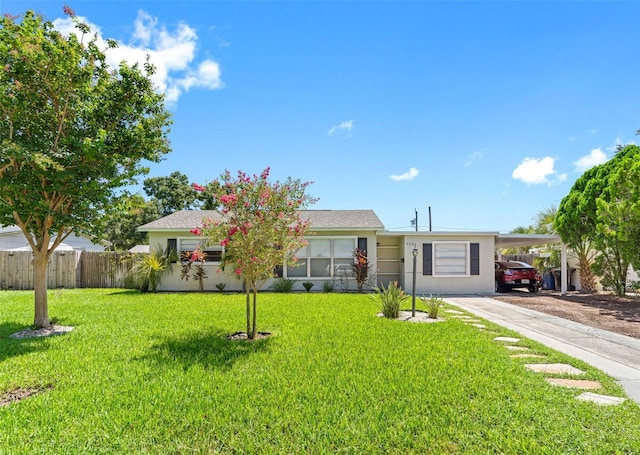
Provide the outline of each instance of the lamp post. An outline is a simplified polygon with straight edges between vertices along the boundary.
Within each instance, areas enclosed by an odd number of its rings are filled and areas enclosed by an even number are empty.
[[[415,317],[415,304],[416,282],[416,266],[418,253],[418,249],[414,247],[412,251],[413,259],[413,269],[412,274],[413,272],[412,289],[412,317]]]

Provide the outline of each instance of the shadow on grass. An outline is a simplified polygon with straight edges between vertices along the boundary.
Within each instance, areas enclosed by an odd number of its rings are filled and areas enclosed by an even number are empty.
[[[107,293],[107,295],[139,295],[143,294],[140,290],[134,289],[128,289],[124,290],[120,290]]]
[[[24,338],[11,338],[10,335],[30,327],[32,327],[21,324],[9,322],[0,323],[0,363],[8,358],[18,356],[45,349],[47,348],[47,344],[42,342],[44,337]]]
[[[226,331],[211,328],[207,333],[192,333],[180,338],[169,338],[155,344],[151,349],[151,353],[141,358],[158,363],[180,364],[186,369],[196,364],[210,370],[231,368],[235,362],[255,353],[266,350],[269,344],[269,338],[257,339],[252,341],[244,340],[228,340]]]

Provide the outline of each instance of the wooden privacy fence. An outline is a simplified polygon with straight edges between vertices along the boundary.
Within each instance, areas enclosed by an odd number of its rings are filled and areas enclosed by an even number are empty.
[[[54,252],[48,264],[48,288],[110,288],[123,287],[133,264],[131,253],[108,252],[63,251],[65,252]],[[33,276],[32,253],[28,251],[0,251],[0,290],[28,290],[33,289]]]

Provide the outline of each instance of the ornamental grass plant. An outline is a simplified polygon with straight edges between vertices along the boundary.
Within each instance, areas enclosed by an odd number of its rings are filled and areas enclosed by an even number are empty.
[[[243,329],[246,313],[243,293],[171,293],[143,294],[135,290],[104,289],[100,290],[57,290],[49,293],[51,314],[60,325],[76,327],[68,334],[44,338],[16,339],[8,337],[32,324],[33,292],[0,291],[0,403],[7,392],[28,388],[39,393],[19,401],[0,406],[0,454],[214,454],[327,453],[408,454],[569,454],[640,453],[640,407],[630,400],[619,406],[602,407],[575,399],[580,390],[551,387],[542,376],[524,368],[532,360],[514,359],[505,348],[492,340],[496,336],[514,336],[512,332],[486,322],[493,335],[452,318],[437,324],[420,324],[378,318],[366,295],[331,293],[261,294],[260,326],[273,335],[252,341],[231,341],[226,335]],[[612,379],[588,365],[525,339],[521,344],[546,357],[545,363],[566,362],[587,372],[581,378],[601,381],[604,388],[596,392],[624,397],[623,391]]]
[[[397,282],[390,282],[386,289],[383,284],[379,287],[374,287],[375,294],[369,296],[370,298],[379,304],[380,310],[385,318],[395,319],[398,318],[402,304],[409,299],[410,296],[405,293],[398,284]]]
[[[426,311],[430,318],[437,319],[440,310],[444,304],[444,300],[438,296],[434,297],[431,293],[429,297],[423,296],[422,295],[421,299],[424,304]]]

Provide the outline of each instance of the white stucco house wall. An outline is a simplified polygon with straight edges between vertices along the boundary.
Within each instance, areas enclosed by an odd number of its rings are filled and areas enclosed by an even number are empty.
[[[0,251],[32,251],[20,228],[16,226],[7,226],[5,227],[0,227]],[[105,246],[109,246],[108,242],[93,243],[91,239],[87,237],[70,234],[56,249],[56,251],[82,251],[101,252],[105,251]]]
[[[310,234],[307,238],[309,244],[297,253],[299,267],[283,269],[283,277],[297,281],[294,289],[303,290],[302,282],[308,281],[315,283],[314,290],[322,290],[325,281],[335,280],[356,287],[353,279],[345,281],[343,267],[352,263],[354,250],[359,248],[367,251],[370,262],[375,264],[376,254],[376,234],[385,227],[372,210],[310,210],[301,212],[301,216],[311,222]],[[151,252],[159,247],[163,249],[175,249],[179,252],[196,250],[203,242],[202,238],[189,232],[192,228],[201,227],[203,218],[219,218],[219,212],[194,210],[195,211],[179,211],[137,228],[149,234],[149,245]],[[232,273],[218,270],[223,247],[216,245],[204,247],[208,259],[204,266],[208,277],[204,281],[204,290],[215,291],[218,283],[225,283],[225,291],[242,291],[242,282]],[[180,263],[175,263],[173,267],[173,273],[162,278],[158,291],[185,291],[198,289],[198,283],[190,279],[186,281],[181,278]],[[262,289],[268,289],[270,283],[265,283]]]
[[[297,253],[298,266],[283,269],[282,276],[296,281],[295,290],[303,290],[302,283],[308,281],[314,283],[313,291],[322,291],[324,282],[333,281],[336,290],[356,288],[354,278],[345,276],[345,271],[352,262],[355,248],[366,250],[371,267],[372,286],[387,286],[391,282],[396,282],[410,293],[413,288],[414,252],[415,250],[415,289],[417,295],[436,295],[473,294],[490,295],[495,293],[494,258],[499,248],[526,244],[533,245],[546,242],[554,243],[559,241],[558,236],[512,235],[490,231],[464,232],[387,231],[373,210],[309,210],[300,213],[311,222],[307,246]],[[180,211],[139,227],[139,231],[148,232],[150,249],[175,249],[179,251],[194,251],[204,240],[189,231],[201,225],[204,218],[219,218],[218,211]],[[204,282],[204,290],[217,291],[216,284],[224,282],[227,291],[241,291],[242,282],[231,273],[218,270],[223,247],[215,245],[204,248],[208,255],[208,261],[205,266],[208,277]],[[181,279],[180,264],[173,265],[173,273],[164,277],[159,287],[160,291],[198,291],[198,283],[190,279],[186,281]],[[268,289],[268,282],[262,289]]]

